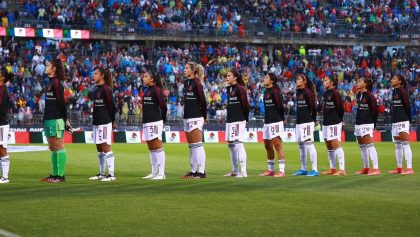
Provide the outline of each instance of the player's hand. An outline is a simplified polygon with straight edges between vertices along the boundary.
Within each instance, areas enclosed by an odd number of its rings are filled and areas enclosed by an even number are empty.
[[[207,118],[204,120],[204,124],[209,124],[209,120]]]
[[[113,124],[112,122],[112,127],[115,129],[119,126],[114,122]]]
[[[69,120],[67,119],[65,123],[65,130],[71,134],[73,133],[73,127],[71,125]]]

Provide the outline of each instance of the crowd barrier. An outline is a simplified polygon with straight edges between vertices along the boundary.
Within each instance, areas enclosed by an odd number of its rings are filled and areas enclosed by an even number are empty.
[[[46,144],[47,142],[43,132],[10,132],[8,137],[9,141],[9,144],[19,144],[42,143]],[[112,138],[113,143],[145,143],[142,131],[114,131]],[[69,133],[65,133],[64,140],[65,143],[80,143],[93,144],[93,135],[92,131],[77,131],[72,134]],[[181,131],[165,131],[162,135],[163,141],[167,143],[187,143],[185,132]],[[225,131],[205,131],[203,134],[203,141],[206,143],[225,143]],[[244,135],[244,142],[249,143],[258,143],[263,142],[263,135],[261,131],[247,131]],[[374,131],[374,141],[379,142],[394,141],[390,130],[384,130],[382,131]],[[288,131],[283,132],[281,136],[283,142],[296,142],[294,129],[288,129]],[[351,141],[357,141],[352,131],[342,131],[341,138],[342,142]],[[410,131],[410,139],[413,143],[419,141],[419,137],[417,135],[420,131],[414,131]],[[323,141],[322,131],[314,131],[314,139],[316,142]]]

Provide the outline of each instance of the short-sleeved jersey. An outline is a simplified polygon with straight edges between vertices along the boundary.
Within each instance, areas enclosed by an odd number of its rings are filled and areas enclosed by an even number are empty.
[[[9,114],[10,104],[8,91],[6,85],[2,85],[1,87],[0,85],[0,126],[9,124],[8,118]]]

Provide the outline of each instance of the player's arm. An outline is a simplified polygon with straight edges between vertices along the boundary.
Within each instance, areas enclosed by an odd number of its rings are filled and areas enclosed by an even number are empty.
[[[344,114],[344,108],[342,100],[340,95],[337,90],[334,90],[333,92],[335,100],[334,101],[335,105],[335,109],[339,116],[341,120],[343,120]]]
[[[157,86],[154,86],[154,92],[155,90],[157,100],[161,111],[161,115],[164,123],[166,122],[167,111],[167,107],[161,91]]]
[[[106,85],[103,86],[103,87],[105,94],[106,103],[109,109],[109,115],[111,118],[113,125],[115,122],[115,116],[116,108],[114,103],[111,89]]]
[[[372,118],[374,122],[376,128],[376,124],[378,117],[378,113],[376,99],[372,93],[369,93],[369,98],[372,115]]]
[[[207,103],[205,97],[203,88],[200,81],[197,78],[195,81],[195,86],[197,97],[197,98],[200,108],[201,113],[205,121],[207,118]]]
[[[248,123],[249,117],[249,107],[248,98],[244,87],[240,85],[237,86],[237,87],[240,93],[241,99],[241,105],[244,117]]]
[[[405,109],[406,114],[409,119],[410,123],[411,121],[411,105],[409,97],[408,90],[404,89],[402,90],[400,90],[402,95],[403,103],[403,105]]]

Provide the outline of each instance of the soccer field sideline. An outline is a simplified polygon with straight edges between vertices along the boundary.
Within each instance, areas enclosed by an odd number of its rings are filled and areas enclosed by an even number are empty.
[[[248,154],[248,178],[242,179],[222,177],[231,167],[226,144],[205,144],[208,156],[207,167],[208,178],[201,180],[186,180],[179,177],[189,170],[187,144],[164,144],[167,155],[167,179],[162,181],[150,181],[140,179],[150,171],[147,145],[113,144],[116,155],[116,168],[117,182],[105,183],[89,181],[89,177],[97,173],[97,158],[94,145],[77,144],[66,145],[69,155],[69,161],[65,183],[59,184],[42,183],[38,180],[48,174],[50,168],[49,152],[12,153],[11,183],[0,186],[1,197],[0,208],[4,217],[0,229],[22,236],[189,236],[193,235],[212,236],[265,236],[281,235],[290,236],[312,235],[335,236],[369,236],[376,235],[393,236],[397,233],[407,236],[416,236],[420,229],[418,225],[420,208],[418,200],[420,187],[417,173],[411,176],[389,175],[386,171],[395,168],[394,145],[390,143],[376,143],[383,175],[376,177],[359,176],[353,174],[362,164],[357,143],[343,143],[347,158],[348,177],[295,177],[290,174],[299,168],[298,149],[296,144],[284,144],[286,155],[286,178],[257,177],[266,167],[266,159],[263,144],[245,144]],[[326,149],[323,143],[317,143],[320,171],[328,168]],[[417,142],[413,144],[415,171],[417,166],[416,151],[420,148]],[[76,230],[73,225],[80,226]]]

